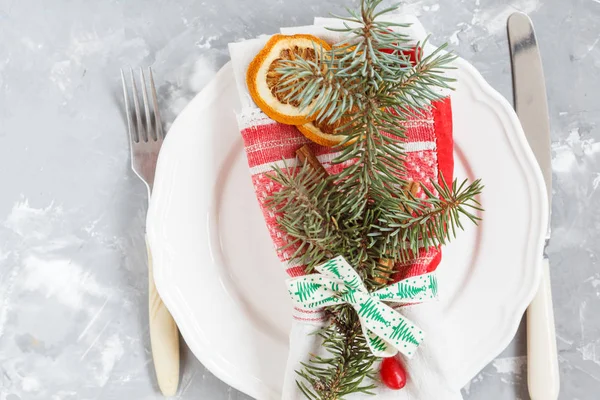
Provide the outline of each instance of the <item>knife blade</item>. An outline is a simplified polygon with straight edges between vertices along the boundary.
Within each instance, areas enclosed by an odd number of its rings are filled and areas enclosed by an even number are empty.
[[[529,144],[541,169],[547,191],[549,210],[551,210],[552,190],[551,146],[549,120],[546,91],[541,59],[533,26],[529,17],[522,13],[515,13],[510,16],[508,23],[508,32],[512,63],[514,96],[515,108]],[[550,218],[548,218],[547,239],[550,239]]]
[[[525,14],[517,12],[509,17],[507,26],[511,57],[515,108],[523,128],[525,135],[539,165],[545,182],[550,214],[552,193],[551,145],[547,97],[541,59],[531,19]],[[537,293],[527,311],[528,387],[532,400],[554,400],[558,398],[560,385],[557,355],[548,258],[544,255],[542,265],[542,280]],[[546,232],[546,246],[550,238],[551,231],[549,214]]]

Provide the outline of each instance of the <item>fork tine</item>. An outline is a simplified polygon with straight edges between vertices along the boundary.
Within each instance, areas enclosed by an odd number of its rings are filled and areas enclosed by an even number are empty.
[[[164,135],[161,122],[158,104],[156,89],[153,77],[152,68],[148,67],[150,81],[151,91],[153,103],[155,122],[156,135],[158,140],[164,139]]]
[[[128,131],[131,142],[137,142],[138,140],[137,133],[135,129],[133,129],[132,123],[131,112],[129,103],[129,99],[126,80],[125,75],[123,69],[120,70],[121,75],[123,90],[125,108],[127,123]]]
[[[157,136],[152,128],[152,123],[151,118],[149,101],[148,97],[146,81],[144,73],[142,68],[140,66],[140,77],[142,89],[142,96],[144,108],[146,124],[146,130],[148,141],[152,140],[155,141],[157,140]]]
[[[147,136],[144,129],[142,122],[141,113],[138,95],[138,92],[133,73],[133,69],[130,68],[130,75],[132,82],[133,94],[134,112],[135,110],[136,125],[138,137],[138,140],[141,141],[147,142],[148,140]]]

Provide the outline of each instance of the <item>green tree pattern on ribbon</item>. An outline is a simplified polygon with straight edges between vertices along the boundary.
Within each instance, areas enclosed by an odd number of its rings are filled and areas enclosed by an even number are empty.
[[[385,319],[378,309],[376,304],[372,298],[368,298],[364,303],[360,303],[360,309],[357,311],[360,317],[369,318],[373,320],[381,323],[389,327],[390,322]]]
[[[351,288],[347,288],[349,289],[345,292],[341,294],[343,295],[341,296],[342,300],[351,304],[357,303],[356,302],[355,295],[356,291]]]
[[[437,278],[434,273],[429,276],[430,284],[429,282],[429,287],[432,291],[432,293],[434,297],[437,296],[438,291],[438,287]]]
[[[331,259],[323,265],[323,269],[325,269],[332,273],[335,276],[340,279],[342,278],[337,263],[337,259]]]
[[[319,289],[323,285],[313,282],[297,282],[297,291],[293,293],[298,296],[299,300],[303,302],[307,300],[313,293]]]
[[[305,306],[308,308],[316,308],[321,306],[324,304],[329,303],[333,301],[338,302],[339,300],[338,298],[334,296],[331,296],[315,302],[309,303]]]
[[[425,286],[419,287],[420,286],[415,286],[402,282],[401,282],[397,284],[397,296],[401,298],[411,299],[412,298],[416,297],[419,293],[423,292],[426,288]]]
[[[357,290],[360,288],[360,283],[358,277],[354,276],[352,280],[348,281],[344,281],[344,284],[348,287]]]
[[[400,320],[399,324],[392,328],[392,333],[389,337],[395,340],[399,340],[417,345],[419,344],[419,342],[410,331],[408,325],[405,320]]]
[[[386,350],[387,349],[387,345],[384,340],[377,336],[368,336],[370,346],[375,350],[381,352]]]

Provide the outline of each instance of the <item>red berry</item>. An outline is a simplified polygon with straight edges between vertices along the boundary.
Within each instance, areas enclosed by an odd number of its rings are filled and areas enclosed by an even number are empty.
[[[406,371],[401,363],[398,358],[395,357],[383,358],[380,369],[380,374],[382,382],[388,387],[392,389],[397,390],[402,389],[406,384],[407,380]]]

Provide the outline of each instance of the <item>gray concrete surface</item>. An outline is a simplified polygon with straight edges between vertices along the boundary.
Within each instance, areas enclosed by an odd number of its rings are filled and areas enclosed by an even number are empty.
[[[147,275],[143,233],[146,191],[129,169],[127,141],[121,110],[118,74],[120,66],[154,66],[167,125],[228,59],[226,43],[276,31],[279,26],[309,24],[314,16],[340,11],[347,0],[257,1],[211,0],[114,0],[106,1],[28,0],[0,0],[0,400],[161,399],[153,375],[147,325]],[[599,238],[600,132],[599,128],[600,0],[518,0],[507,2],[496,0],[424,0],[406,4],[406,10],[418,14],[437,43],[448,40],[457,52],[478,68],[487,80],[507,98],[512,98],[505,20],[514,9],[530,13],[537,29],[546,72],[552,128],[554,173],[553,238],[550,248],[562,382],[561,399],[597,400],[600,396],[600,303]],[[527,399],[523,329],[509,349],[486,368],[464,390],[466,400]],[[180,399],[247,399],[212,376],[184,348]]]

